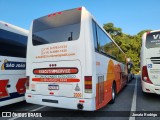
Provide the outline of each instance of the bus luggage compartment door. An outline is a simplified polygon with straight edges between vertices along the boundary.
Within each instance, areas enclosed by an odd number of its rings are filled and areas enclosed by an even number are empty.
[[[98,76],[98,104],[101,104],[104,100],[104,76]]]

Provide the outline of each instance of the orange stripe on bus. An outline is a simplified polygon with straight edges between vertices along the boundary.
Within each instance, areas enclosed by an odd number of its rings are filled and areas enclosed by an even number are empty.
[[[32,81],[37,82],[79,82],[80,80],[76,78],[32,78]]]

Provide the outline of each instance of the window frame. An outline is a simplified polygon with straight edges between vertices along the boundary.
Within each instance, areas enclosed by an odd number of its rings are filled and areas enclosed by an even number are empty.
[[[96,42],[94,41],[94,45],[95,52],[107,57],[108,57],[117,61],[121,63],[126,63],[124,62],[119,60],[118,57],[114,56],[110,54],[104,53],[104,52],[99,50],[98,48],[99,39],[98,38],[97,27],[104,33],[106,37],[108,37],[109,40],[118,48],[118,52],[121,52],[122,55],[123,53],[125,57],[125,55],[113,41],[112,39],[111,41],[111,39],[104,31],[96,22],[93,18],[92,21],[92,32],[93,30],[94,26],[93,28],[93,23],[94,23],[96,27],[95,26],[96,30],[95,29],[96,33]],[[95,40],[95,39],[94,35],[93,35],[93,39]],[[97,48],[95,48],[96,45],[97,46]],[[93,33],[91,34],[95,34]],[[96,44],[95,46],[95,42]]]

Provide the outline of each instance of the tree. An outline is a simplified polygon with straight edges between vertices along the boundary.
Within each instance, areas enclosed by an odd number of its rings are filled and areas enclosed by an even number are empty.
[[[141,40],[143,33],[150,31],[152,30],[143,30],[138,33],[136,34],[138,35],[131,35],[125,34],[123,33],[121,28],[115,27],[113,23],[108,23],[103,25],[104,28],[111,36],[115,41],[121,48],[126,54],[128,58],[129,57],[130,57],[133,63],[134,68],[133,69],[134,72],[138,72],[140,69],[138,65],[139,65],[140,57]]]
[[[122,32],[121,28],[115,27],[113,23],[106,23],[108,24],[104,24],[103,28],[112,36],[113,35],[114,36],[123,34],[122,33]]]

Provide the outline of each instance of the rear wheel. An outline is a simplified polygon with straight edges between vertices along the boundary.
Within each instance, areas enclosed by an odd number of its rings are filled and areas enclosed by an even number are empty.
[[[113,83],[112,88],[112,98],[110,102],[112,105],[115,101],[116,93],[116,87],[115,83]]]

